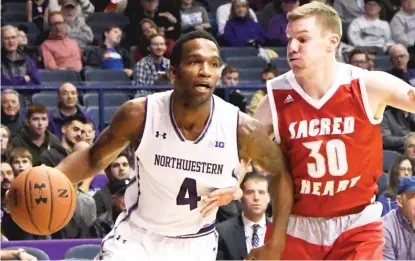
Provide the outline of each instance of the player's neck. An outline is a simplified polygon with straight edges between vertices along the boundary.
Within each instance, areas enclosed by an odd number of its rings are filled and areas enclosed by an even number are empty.
[[[211,109],[211,98],[203,104],[199,106],[194,108],[190,108],[184,104],[182,100],[176,99],[173,95],[172,103],[173,115],[176,122],[179,128],[182,129],[191,130],[195,128],[204,128],[205,124],[209,117]]]
[[[332,86],[335,80],[338,71],[341,64],[334,60],[324,64],[316,68],[307,75],[301,75],[295,77],[298,83],[305,92],[311,97],[315,99],[321,99],[325,94]]]

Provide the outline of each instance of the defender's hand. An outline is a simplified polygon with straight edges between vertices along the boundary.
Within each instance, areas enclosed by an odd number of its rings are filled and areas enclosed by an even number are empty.
[[[241,198],[242,194],[242,192],[240,188],[224,188],[222,189],[218,189],[212,192],[206,197],[201,200],[206,204],[203,208],[202,207],[201,214],[205,217],[209,215],[217,208],[221,206],[229,204],[231,201],[236,200]]]
[[[274,247],[270,244],[266,244],[261,247],[257,248],[251,250],[249,254],[244,260],[280,260],[281,255],[283,248],[278,247]]]

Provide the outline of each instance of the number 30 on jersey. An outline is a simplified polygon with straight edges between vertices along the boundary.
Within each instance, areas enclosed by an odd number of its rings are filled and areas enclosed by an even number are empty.
[[[309,175],[314,178],[320,178],[324,176],[327,172],[326,167],[326,162],[327,160],[328,172],[333,176],[342,176],[346,174],[348,170],[348,165],[347,158],[346,147],[343,141],[339,139],[333,139],[326,142],[325,148],[322,148],[323,141],[304,142],[303,145],[310,150],[310,157],[314,158],[315,163],[307,163],[307,170]],[[320,153],[322,149],[325,149],[327,157],[326,158]]]

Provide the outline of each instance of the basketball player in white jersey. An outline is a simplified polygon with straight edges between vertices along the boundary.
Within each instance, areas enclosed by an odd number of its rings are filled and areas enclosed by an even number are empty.
[[[379,125],[386,106],[392,106],[415,114],[415,99],[413,87],[401,80],[385,72],[363,70],[359,68],[337,62],[335,58],[336,49],[340,42],[342,31],[340,18],[333,8],[322,3],[313,2],[297,8],[288,15],[287,36],[289,40],[287,54],[291,71],[267,82],[268,95],[262,100],[255,115],[267,128],[269,134],[274,132],[276,142],[280,144],[293,176],[295,201],[289,221],[285,248],[272,249],[277,239],[272,231],[267,245],[251,251],[247,259],[266,260],[317,260],[376,260],[383,259],[382,251],[384,244],[384,239],[380,217],[382,207],[372,202],[377,190],[376,181],[382,171],[382,139]]]
[[[242,161],[247,162],[252,160],[265,170],[273,175],[274,187],[290,187],[291,180],[285,169],[281,151],[266,135],[265,129],[255,120],[212,94],[216,85],[220,63],[219,49],[215,40],[210,34],[203,31],[196,31],[184,35],[178,39],[173,50],[169,72],[173,83],[173,90],[154,94],[126,102],[116,113],[109,127],[105,129],[90,149],[71,154],[56,167],[67,175],[73,183],[89,177],[111,163],[130,144],[135,151],[137,177],[126,190],[125,199],[127,210],[118,217],[114,228],[102,242],[102,249],[96,260],[216,260],[217,236],[214,223],[218,206],[227,204],[232,200],[244,172],[233,170]],[[285,239],[285,231],[292,202],[292,191],[284,189],[274,204],[275,213],[274,220],[281,239]]]

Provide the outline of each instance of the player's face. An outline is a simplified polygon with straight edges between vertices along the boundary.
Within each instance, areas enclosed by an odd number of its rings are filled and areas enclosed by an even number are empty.
[[[111,164],[111,173],[113,177],[117,179],[121,179],[128,178],[130,170],[130,166],[128,160],[125,156],[121,156],[123,157],[119,157],[112,163]]]
[[[14,172],[16,176],[20,173],[26,170],[31,168],[32,167],[32,163],[28,158],[20,157],[16,157],[12,162],[12,167]]]
[[[85,125],[81,122],[74,120],[67,126],[62,128],[62,130],[63,136],[67,143],[72,147],[78,142],[82,141],[84,139],[85,135],[84,133]]]
[[[47,113],[33,113],[29,119],[28,120],[28,124],[31,131],[33,135],[39,136],[44,135],[46,131],[48,126],[48,117]]]
[[[398,174],[399,172],[398,178],[401,179],[405,177],[412,176],[413,174],[413,167],[410,161],[408,160],[403,160],[400,164],[398,170]]]
[[[402,211],[406,218],[413,222],[415,221],[415,192],[405,192],[397,196],[397,202],[398,206],[402,209]]]
[[[264,214],[270,201],[270,197],[268,191],[268,182],[261,180],[250,179],[244,183],[244,187],[242,200],[244,211],[249,215],[260,215]]]
[[[194,39],[185,43],[182,47],[182,55],[180,63],[178,67],[170,66],[169,72],[174,85],[174,88],[180,98],[186,106],[193,107],[197,107],[209,101],[211,96],[214,91],[218,78],[219,74],[220,58],[218,49],[213,41],[205,39]]]
[[[9,134],[5,128],[0,128],[0,139],[1,151],[1,155],[3,155],[7,148],[9,140]]]
[[[6,189],[10,188],[11,183],[14,179],[14,173],[12,167],[7,163],[1,163],[1,179],[2,187]]]
[[[237,72],[232,72],[234,73],[229,73],[225,74],[222,78],[222,81],[223,85],[228,86],[236,86],[239,82],[239,73]]]
[[[314,68],[316,64],[322,64],[326,58],[334,58],[336,49],[340,40],[340,36],[322,29],[321,25],[317,22],[316,17],[312,16],[312,17],[303,18],[296,21],[289,22],[286,31],[289,42],[287,46],[287,54],[290,67],[296,75],[301,75],[308,69]]]

